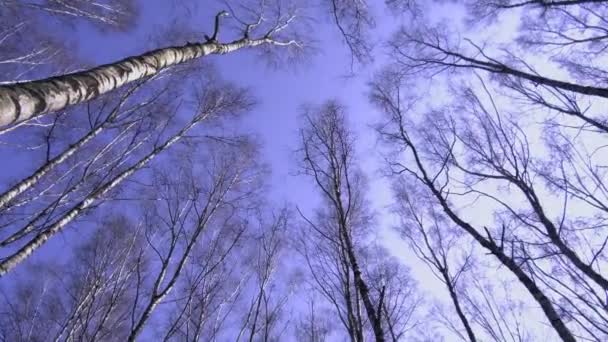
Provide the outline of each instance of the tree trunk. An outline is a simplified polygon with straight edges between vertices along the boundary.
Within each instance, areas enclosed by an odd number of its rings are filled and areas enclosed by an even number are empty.
[[[75,143],[70,146],[60,154],[48,161],[29,176],[23,179],[2,194],[0,196],[0,210],[6,206],[15,198],[19,195],[35,185],[43,177],[58,165],[64,162],[68,158],[70,157],[83,146],[97,136],[104,129],[104,125],[99,125],[99,126],[90,131]]]
[[[179,140],[192,128],[202,120],[198,116],[181,130],[161,145],[157,147],[135,164],[116,176],[111,180],[89,195],[76,205],[63,216],[52,224],[51,226],[40,233],[13,254],[7,257],[0,262],[0,278],[7,273],[30,256],[31,254],[45,243],[52,237],[61,231],[73,220],[92,205],[103,196],[120,184],[120,183],[140,169],[162,152]]]
[[[87,70],[34,81],[4,85],[0,86],[0,127],[22,122],[42,114],[63,109],[69,106],[88,101],[132,82],[150,77],[164,69],[212,54],[226,54],[244,48],[253,47],[265,44],[277,44],[270,37],[256,39],[243,38],[229,43],[222,43],[212,40],[202,43],[189,43],[185,45],[165,48],[154,50],[138,56],[133,56],[114,63],[104,65]]]
[[[458,296],[449,276],[446,269],[442,270],[442,275],[446,284],[448,288],[449,293],[458,316],[462,323],[467,333],[470,342],[475,342],[477,341],[476,337],[468,320],[463,311],[459,301]]]
[[[528,1],[523,1],[512,4],[500,4],[500,3],[493,5],[499,8],[508,9],[534,5],[539,6],[544,8],[553,7],[580,5],[606,2],[606,0],[554,0],[550,1],[544,0],[526,0]]]
[[[608,98],[608,88],[586,86],[541,76],[512,68],[504,64],[491,61],[489,62],[469,57],[460,53],[450,51],[440,48],[434,47],[438,50],[449,56],[457,58],[470,63],[469,65],[453,63],[455,64],[447,64],[457,67],[472,67],[477,69],[484,70],[491,73],[498,74],[508,75],[520,78],[525,79],[535,84],[540,84],[577,93],[590,96],[594,96]]]
[[[384,332],[382,327],[382,323],[380,317],[381,314],[375,310],[369,294],[369,289],[367,285],[363,279],[359,266],[354,255],[354,252],[350,247],[348,253],[351,260],[354,277],[355,281],[355,285],[359,292],[362,298],[368,317],[370,321],[376,342],[385,342]]]
[[[436,188],[426,172],[421,160],[416,149],[408,138],[404,135],[404,131],[401,127],[402,140],[411,148],[415,163],[422,174],[421,179],[437,199],[443,210],[452,221],[459,226],[475,239],[482,247],[486,248],[489,252],[497,257],[501,263],[507,267],[518,279],[522,285],[526,288],[541,308],[552,326],[563,341],[568,342],[575,342],[576,340],[574,336],[555,309],[553,304],[537,285],[512,258],[505,254],[503,250],[493,240],[489,240],[484,237],[472,226],[456,215],[449,206],[446,200]]]

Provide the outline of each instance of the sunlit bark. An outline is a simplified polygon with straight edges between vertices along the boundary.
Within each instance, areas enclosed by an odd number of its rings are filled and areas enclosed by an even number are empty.
[[[295,41],[280,41],[274,39],[274,35],[285,29],[293,19],[292,17],[279,21],[259,38],[249,38],[249,31],[255,27],[250,25],[246,27],[246,33],[242,38],[226,43],[222,43],[217,40],[221,17],[229,14],[221,11],[216,17],[215,33],[208,40],[200,43],[189,43],[183,46],[177,46],[154,50],[138,56],[129,57],[123,60],[88,70],[41,80],[10,84],[0,85],[0,127],[22,122],[38,115],[63,109],[69,106],[90,100],[135,81],[143,80],[158,73],[167,68],[209,55],[231,53],[244,48],[251,48],[263,45],[276,45],[283,46],[299,44]]]

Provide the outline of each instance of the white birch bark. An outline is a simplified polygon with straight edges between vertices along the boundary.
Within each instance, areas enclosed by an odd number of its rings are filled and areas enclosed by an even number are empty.
[[[12,187],[0,195],[0,209],[4,208],[10,201],[33,186],[49,172],[57,166],[62,163],[70,157],[83,146],[85,145],[103,131],[105,125],[100,125],[85,135],[75,143],[70,146],[60,154],[48,161],[29,176],[23,179]]]
[[[243,38],[227,43],[221,43],[216,40],[220,17],[228,13],[222,11],[216,18],[215,32],[213,37],[202,43],[189,43],[183,46],[168,47],[151,51],[138,56],[132,56],[116,62],[100,66],[87,70],[48,78],[40,80],[0,85],[0,127],[19,123],[42,114],[60,110],[72,105],[88,101],[106,93],[138,80],[142,80],[154,75],[167,68],[206,56],[214,54],[218,55],[230,53],[245,48],[250,48],[262,45],[275,45],[284,46],[298,43],[293,41],[287,42],[280,42],[273,39],[271,35],[285,28],[292,19],[287,20],[284,24],[276,26],[260,38],[254,39],[249,38],[249,26]]]
[[[179,140],[192,128],[202,120],[205,116],[198,116],[186,126],[161,145],[157,147],[139,161],[116,176],[111,180],[89,195],[67,212],[50,226],[27,243],[17,251],[0,262],[0,278],[30,256],[36,250],[48,241],[52,237],[63,230],[68,224],[103,196],[120,184],[120,183],[140,169],[162,152]]]
[[[67,149],[48,161],[40,167],[29,176],[23,179],[0,195],[0,210],[6,207],[12,200],[38,183],[38,181],[63,162],[73,155],[81,148],[101,133],[105,129],[106,125],[117,117],[122,107],[128,98],[138,87],[135,87],[124,95],[118,104],[106,118],[100,123],[74,143],[69,145]],[[141,108],[150,102],[146,102],[136,107]]]

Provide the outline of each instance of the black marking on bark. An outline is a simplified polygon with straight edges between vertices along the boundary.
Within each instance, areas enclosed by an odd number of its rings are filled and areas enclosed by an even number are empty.
[[[90,73],[88,73],[83,75],[83,80],[87,87],[88,94],[87,99],[98,96],[99,94],[99,83],[97,79]]]
[[[22,88],[29,93],[34,100],[34,106],[35,112],[45,112],[47,108],[47,103],[44,90],[38,90],[37,87],[28,87],[26,86]]]
[[[58,94],[62,93],[62,89],[61,82],[60,82],[55,78],[51,79],[50,78],[49,86],[52,87],[54,94]],[[68,105],[69,105],[69,96],[65,96],[66,100],[65,100],[63,105],[64,107]]]
[[[15,108],[15,115],[13,119],[11,120],[11,124],[16,122],[19,118],[21,114],[21,106],[19,102],[17,94],[15,91],[11,91],[12,95],[11,93],[8,97],[13,104]]]
[[[83,97],[83,95],[81,91],[81,85],[76,78],[72,77],[68,77],[65,81],[72,90],[72,91],[77,93],[77,98],[79,102]],[[71,98],[70,101],[72,100]]]

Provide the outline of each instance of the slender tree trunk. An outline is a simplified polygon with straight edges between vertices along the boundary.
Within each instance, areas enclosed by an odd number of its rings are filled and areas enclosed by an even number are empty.
[[[154,296],[146,307],[136,326],[134,327],[129,336],[128,339],[129,342],[134,342],[143,329],[144,326],[150,317],[152,313],[160,302],[165,296],[168,292],[168,291],[161,295],[154,295]]]
[[[353,274],[356,291],[360,294],[367,314],[370,321],[376,342],[384,342],[385,338],[381,320],[381,312],[376,310],[369,295],[369,288],[362,275],[351,238],[348,231],[348,225],[347,210],[344,209],[342,196],[337,182],[334,182],[334,188],[333,190],[336,197],[335,204],[339,216],[340,232],[344,241],[346,252]],[[334,179],[339,179],[335,173]],[[346,186],[350,187],[350,183]],[[347,183],[348,181],[348,174],[347,176]]]
[[[350,290],[350,283],[349,281],[350,273],[347,273],[347,282],[344,286],[345,300],[348,322],[348,332],[351,342],[362,342],[363,338],[361,330],[359,327],[358,321],[352,303],[352,296]],[[345,269],[349,272],[350,270],[349,268]]]
[[[104,65],[83,71],[34,81],[10,84],[0,86],[0,127],[19,123],[42,114],[63,109],[69,106],[88,101],[132,82],[145,79],[158,73],[164,69],[212,54],[227,54],[243,48],[255,47],[264,44],[278,44],[273,40],[269,36],[257,39],[242,38],[229,43],[222,43],[212,40],[202,43],[189,43],[183,46],[176,46],[154,50],[138,56],[133,56],[114,63]]]
[[[337,209],[340,221],[340,232],[344,241],[346,252],[353,274],[356,291],[360,294],[367,314],[371,324],[376,342],[384,342],[385,338],[381,320],[381,312],[376,310],[369,295],[369,288],[362,275],[351,238],[348,232],[347,214],[343,207],[341,193],[336,182],[334,185],[334,191],[336,198],[336,209]]]
[[[369,287],[364,278],[356,254],[355,246],[351,236],[353,214],[354,196],[348,169],[353,166],[351,156],[352,146],[350,142],[350,134],[343,120],[340,106],[331,102],[323,106],[315,118],[306,114],[310,127],[302,131],[304,158],[310,168],[307,172],[311,172],[317,185],[328,200],[336,221],[339,252],[343,254],[349,270],[353,272],[354,290],[356,295],[360,297],[373,331],[374,337],[377,342],[385,342],[385,336],[382,325],[381,298],[377,310],[372,300]],[[314,155],[310,153],[310,149],[315,149]]]
[[[10,201],[36,184],[44,176],[58,165],[62,163],[73,154],[103,131],[105,125],[100,125],[88,133],[75,143],[71,145],[61,153],[44,164],[28,177],[23,179],[12,187],[0,195],[0,209],[4,208]]]
[[[70,210],[47,229],[40,233],[22,247],[16,252],[0,262],[0,278],[8,272],[29,257],[31,254],[45,243],[52,237],[63,230],[69,223],[103,196],[117,186],[124,180],[140,169],[153,159],[159,154],[179,140],[193,127],[200,122],[200,118],[196,118],[185,127],[161,145],[157,147],[135,164],[116,176],[111,180],[89,195]]]
[[[376,311],[369,295],[369,288],[363,279],[357,260],[352,249],[352,245],[349,240],[348,249],[349,260],[350,258],[354,276],[355,285],[362,298],[366,311],[371,323],[376,342],[384,342],[385,340],[382,324],[380,317],[380,313]]]
[[[79,302],[70,315],[67,320],[62,326],[60,330],[52,341],[56,342],[60,341],[62,336],[75,319],[77,315],[79,315],[84,306],[88,304],[89,299],[94,296],[94,292],[98,291],[98,286],[99,281],[96,281],[92,288],[89,288],[85,296],[77,299]],[[72,334],[73,326],[69,332],[68,336]]]
[[[386,305],[382,305],[381,311],[382,310],[383,311],[387,321],[388,328],[391,338],[393,342],[398,342],[398,339],[395,333],[393,324],[390,319],[388,309],[387,311]]]
[[[476,337],[468,320],[463,311],[461,306],[455,289],[445,268],[442,272],[444,279],[448,288],[449,293],[458,316],[462,323],[467,333],[470,342],[475,342],[477,341]]]
[[[223,192],[211,208],[209,201],[203,210],[203,217],[199,222],[196,230],[187,245],[170,279],[162,291],[158,292],[160,285],[164,278],[164,273],[169,269],[166,264],[161,273],[157,278],[153,293],[148,304],[137,323],[133,328],[128,338],[128,342],[134,342],[142,331],[155,309],[164,298],[172,291],[186,264],[195,245],[198,241],[199,237],[206,227],[208,222],[215,213],[227,192]],[[237,178],[232,180],[229,188],[231,188]],[[169,258],[165,262],[170,263]],[[172,251],[168,257],[171,258]],[[212,197],[208,199],[212,202]]]
[[[259,315],[261,306],[263,291],[264,291],[262,286],[259,292],[258,296],[256,300],[256,304],[254,314],[253,321],[251,329],[249,338],[249,342],[253,342],[255,336],[258,320]]]

